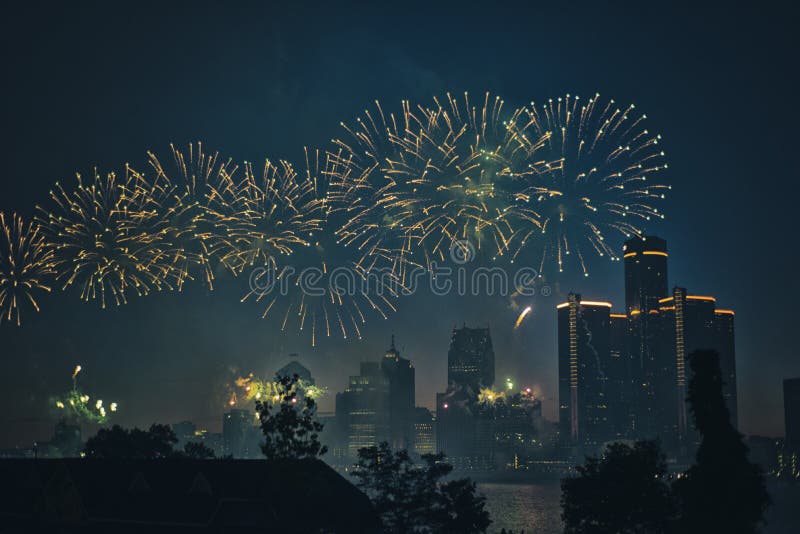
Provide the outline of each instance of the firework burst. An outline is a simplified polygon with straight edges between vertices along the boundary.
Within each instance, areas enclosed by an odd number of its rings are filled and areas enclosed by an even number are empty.
[[[151,208],[150,201],[135,175],[127,172],[122,179],[112,172],[102,176],[95,170],[90,181],[86,184],[81,175],[77,174],[77,188],[68,191],[58,182],[50,194],[54,209],[49,211],[37,206],[40,213],[36,220],[41,224],[48,246],[53,248],[55,265],[63,290],[74,284],[80,287],[80,297],[85,301],[98,300],[104,309],[107,304],[107,296],[118,305],[127,302],[127,294],[132,291],[139,296],[170,286],[165,281],[170,269],[168,250],[170,245],[165,242],[163,233],[150,231],[152,218],[159,214]]]
[[[466,240],[474,243],[477,250],[495,258],[509,252],[515,233],[515,221],[536,216],[528,207],[513,202],[512,192],[497,187],[497,182],[515,174],[515,168],[526,169],[542,163],[535,158],[549,134],[544,131],[534,140],[506,125],[503,100],[486,93],[475,106],[467,93],[460,99],[449,94],[442,100],[434,98],[432,106],[412,105],[404,100],[400,115],[386,114],[376,101],[376,112],[365,111],[365,118],[359,118],[354,126],[343,125],[349,136],[346,141],[335,139],[336,151],[330,155],[336,169],[331,183],[334,205],[341,204],[353,215],[336,231],[346,245],[354,244],[372,256],[376,251],[393,252],[394,258],[403,258],[419,250],[423,257],[418,263],[430,266],[431,260],[445,261],[453,247]],[[517,111],[510,116],[515,121],[521,112]]]
[[[514,198],[517,212],[525,205],[532,215],[517,231],[513,259],[526,250],[533,250],[541,272],[553,265],[563,272],[569,258],[573,258],[588,277],[588,257],[594,255],[618,261],[616,238],[644,235],[644,227],[649,221],[665,218],[657,206],[671,186],[658,183],[657,176],[668,167],[660,143],[660,136],[649,131],[645,125],[646,115],[637,113],[633,104],[623,108],[613,100],[602,100],[598,94],[586,101],[571,95],[521,109],[506,125],[518,140],[547,138],[537,151],[543,158],[538,162],[509,174],[501,187]]]
[[[186,281],[200,280],[209,290],[213,290],[217,271],[226,267],[219,257],[232,250],[225,239],[225,230],[235,215],[235,208],[229,203],[235,186],[236,165],[229,159],[221,158],[218,152],[204,153],[202,142],[190,143],[183,151],[170,144],[171,159],[169,163],[162,163],[154,153],[148,152],[149,173],[141,173],[130,169],[137,179],[138,189],[155,215],[151,220],[151,233],[161,233],[170,245],[169,252],[171,266],[165,279],[173,282],[179,292]]]
[[[116,413],[118,409],[118,402],[105,403],[102,399],[93,399],[87,394],[80,390],[77,385],[77,375],[82,369],[80,365],[77,365],[72,376],[73,387],[64,396],[53,399],[53,404],[59,412],[64,414],[66,418],[78,423],[84,422],[88,423],[105,424],[112,413]]]
[[[323,231],[330,215],[329,202],[323,191],[326,183],[326,162],[321,162],[319,151],[306,151],[306,171],[299,175],[288,162],[282,161],[277,164],[267,161],[258,175],[250,164],[245,164],[245,180],[241,190],[235,193],[242,203],[238,211],[240,224],[229,227],[229,240],[235,252],[230,257],[237,272],[250,271],[250,289],[241,302],[253,300],[264,305],[262,317],[276,316],[281,323],[282,332],[290,329],[309,333],[313,347],[319,337],[337,336],[361,338],[361,327],[366,321],[366,311],[372,311],[386,318],[389,311],[396,311],[389,298],[397,295],[392,290],[375,292],[376,280],[369,281],[363,268],[341,256],[341,247],[329,233]]]
[[[22,217],[15,214],[8,218],[0,211],[0,228],[2,232],[0,239],[0,324],[4,320],[21,325],[21,307],[27,303],[38,313],[37,295],[42,292],[47,293],[51,291],[50,280],[55,275],[53,250],[47,245],[38,225],[32,222],[25,223]]]

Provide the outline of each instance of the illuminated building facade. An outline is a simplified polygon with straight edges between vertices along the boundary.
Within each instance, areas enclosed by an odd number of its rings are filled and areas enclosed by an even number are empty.
[[[436,453],[435,421],[432,413],[426,407],[416,407],[414,411],[414,417],[413,421],[414,431],[414,436],[413,451],[419,455]]]
[[[469,328],[465,326],[460,329],[453,329],[448,356],[448,382],[450,386],[467,388],[476,394],[481,387],[492,387],[495,380],[495,367],[494,354],[489,328]]]
[[[611,439],[660,439],[669,455],[690,458],[698,439],[685,399],[690,378],[688,358],[695,350],[710,349],[719,353],[721,370],[724,381],[723,393],[734,427],[738,422],[734,321],[734,311],[726,309],[717,309],[715,297],[689,294],[685,288],[675,287],[669,295],[667,289],[667,246],[663,239],[650,236],[628,240],[624,245],[626,314],[610,313],[610,304],[582,301],[580,295],[571,294],[567,302],[558,305],[559,431],[562,443],[574,448],[597,446]]]
[[[609,381],[611,372],[616,369],[611,359],[611,303],[583,300],[580,295],[571,293],[567,302],[558,305],[559,396],[559,424],[562,443],[573,448],[596,449],[605,442],[616,437],[609,402],[613,400],[608,394],[615,388]]]

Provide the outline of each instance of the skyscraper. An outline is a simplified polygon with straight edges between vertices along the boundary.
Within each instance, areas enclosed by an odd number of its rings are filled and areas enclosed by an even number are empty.
[[[614,434],[618,438],[625,438],[629,436],[633,427],[633,422],[631,417],[632,391],[628,338],[628,318],[626,314],[610,313],[610,327],[608,377],[606,384],[609,409],[609,421],[611,422]]]
[[[571,293],[567,302],[558,305],[559,401],[559,423],[562,442],[567,446],[594,450],[603,443],[616,437],[610,417],[609,402],[613,402],[608,393],[615,388],[609,384],[611,370],[615,368],[611,360],[611,303],[583,300],[580,295]]]
[[[735,350],[734,310],[716,309],[714,319],[715,340],[714,347],[719,353],[723,381],[723,393],[731,418],[732,425],[738,429],[738,397]]]
[[[623,255],[625,270],[625,288],[626,312],[629,316],[634,309],[646,314],[649,310],[658,308],[658,300],[667,296],[668,292],[667,267],[667,245],[665,240],[654,236],[635,237],[625,242],[623,246]]]
[[[415,369],[409,360],[401,357],[395,346],[394,336],[392,336],[391,345],[384,355],[381,361],[381,367],[388,381],[389,387],[389,406],[390,444],[396,449],[410,449],[414,444],[413,423],[413,418],[415,403]]]
[[[784,410],[785,426],[785,438],[784,443],[786,449],[800,455],[800,377],[797,378],[785,379],[783,383]]]
[[[658,301],[668,295],[667,265],[667,245],[665,240],[655,236],[629,238],[623,246],[626,311],[628,318],[628,336],[627,347],[631,388],[632,426],[633,436],[652,436],[657,430],[654,424],[654,381],[658,366],[656,362],[657,356],[654,352],[656,343],[654,338],[658,335],[650,320],[654,316],[650,312],[658,309]]]
[[[465,326],[462,328],[453,330],[448,356],[448,381],[451,386],[467,388],[476,394],[481,387],[492,387],[495,379],[494,356],[489,328],[469,328]]]
[[[436,452],[435,422],[430,410],[424,407],[416,407],[414,411],[414,438],[413,451],[418,454],[432,454]]]
[[[380,366],[380,362],[360,362],[360,375],[350,376],[349,384],[345,391],[336,395],[336,419],[345,437],[347,444],[346,448],[350,457],[355,459],[359,448],[374,446],[384,440],[389,441],[390,426],[389,405],[390,400],[389,381]]]

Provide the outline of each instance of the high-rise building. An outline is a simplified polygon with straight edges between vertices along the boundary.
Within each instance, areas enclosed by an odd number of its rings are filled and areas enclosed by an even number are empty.
[[[350,376],[348,388],[336,395],[336,418],[346,437],[349,458],[356,458],[359,448],[375,446],[381,442],[390,440],[390,413],[389,409],[390,399],[389,381],[381,367],[380,362],[360,362],[360,375]]]
[[[626,312],[629,316],[634,309],[646,314],[649,310],[658,308],[658,300],[667,296],[668,292],[667,267],[667,245],[665,240],[654,236],[635,237],[625,242],[623,248],[623,255],[625,270],[625,288]]]
[[[609,396],[609,392],[614,390],[613,385],[609,385],[610,375],[615,366],[611,359],[611,303],[583,300],[580,295],[571,293],[567,302],[558,305],[559,399],[559,422],[561,439],[566,446],[591,450],[616,437],[610,414],[609,403],[614,401]]]
[[[654,380],[657,379],[658,356],[655,352],[657,332],[650,320],[654,316],[650,312],[658,309],[658,301],[668,295],[667,264],[668,253],[666,241],[656,236],[630,238],[623,246],[626,311],[628,318],[628,339],[626,344],[629,362],[632,436],[648,436],[657,431],[654,424],[655,412]]]
[[[494,355],[489,328],[469,328],[465,326],[462,329],[453,329],[450,347],[448,354],[448,381],[450,386],[467,388],[476,394],[481,387],[490,387],[494,385],[495,378]]]
[[[785,437],[784,444],[786,449],[800,455],[800,377],[797,378],[784,379],[783,384],[784,409],[785,427]]]
[[[494,427],[492,418],[482,416],[477,405],[477,395],[473,393],[469,387],[450,387],[446,393],[437,393],[436,432],[437,451],[447,454],[448,462],[458,470],[488,470],[494,468]]]
[[[727,309],[715,309],[714,323],[715,337],[714,348],[719,352],[723,382],[723,395],[730,414],[732,426],[738,429],[738,397],[735,350],[734,311]]]
[[[390,348],[386,351],[381,361],[381,367],[389,383],[389,403],[390,445],[397,449],[410,449],[413,445],[414,438],[413,425],[415,402],[415,369],[409,360],[401,357],[395,346],[394,336],[392,335]]]
[[[633,427],[631,412],[632,403],[631,362],[629,355],[628,336],[628,318],[626,314],[610,313],[609,361],[606,386],[609,410],[609,418],[616,438],[625,438],[629,436]]]
[[[436,452],[435,422],[432,413],[426,407],[416,407],[414,411],[414,438],[413,451],[418,454],[432,454]]]

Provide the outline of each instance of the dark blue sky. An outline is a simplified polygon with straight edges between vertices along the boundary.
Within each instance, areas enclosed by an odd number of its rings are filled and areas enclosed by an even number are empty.
[[[303,145],[322,147],[376,98],[393,108],[404,98],[424,102],[447,91],[500,94],[510,107],[567,93],[589,96],[597,91],[620,102],[634,102],[663,136],[673,191],[664,207],[668,219],[650,229],[670,242],[670,283],[688,287],[691,292],[716,295],[719,306],[735,308],[741,427],[746,433],[783,434],[781,379],[800,374],[794,319],[798,295],[795,225],[798,172],[796,137],[798,106],[796,14],[777,6],[712,8],[632,5],[484,4],[478,8],[406,4],[366,7],[291,3],[292,7],[259,3],[136,3],[53,5],[36,4],[7,10],[0,22],[2,47],[0,210],[31,215],[57,179],[69,184],[75,171],[119,169],[126,161],[143,166],[146,149],[167,155],[168,146],[197,140],[237,160],[300,159]],[[547,400],[545,414],[554,417],[556,384],[555,309],[559,296],[534,300],[535,311],[520,330],[511,332],[516,313],[505,300],[418,297],[401,302],[401,311],[387,322],[371,321],[363,342],[327,343],[312,352],[305,337],[277,335],[275,326],[257,319],[261,310],[237,303],[242,281],[229,281],[210,297],[199,290],[137,299],[124,308],[102,312],[73,293],[43,300],[44,311],[19,329],[0,326],[0,387],[2,447],[49,435],[47,397],[68,387],[73,364],[83,363],[85,388],[121,403],[120,423],[137,425],[191,418],[214,424],[222,410],[222,387],[235,371],[273,372],[294,351],[332,391],[341,390],[360,359],[378,357],[395,331],[400,349],[417,364],[418,404],[433,405],[434,392],[444,388],[446,352],[453,324],[491,324],[497,354],[498,375],[540,385]],[[609,299],[622,309],[622,266],[596,263],[590,280],[558,280],[557,292],[580,291],[586,296]],[[332,409],[332,394],[322,407]]]

